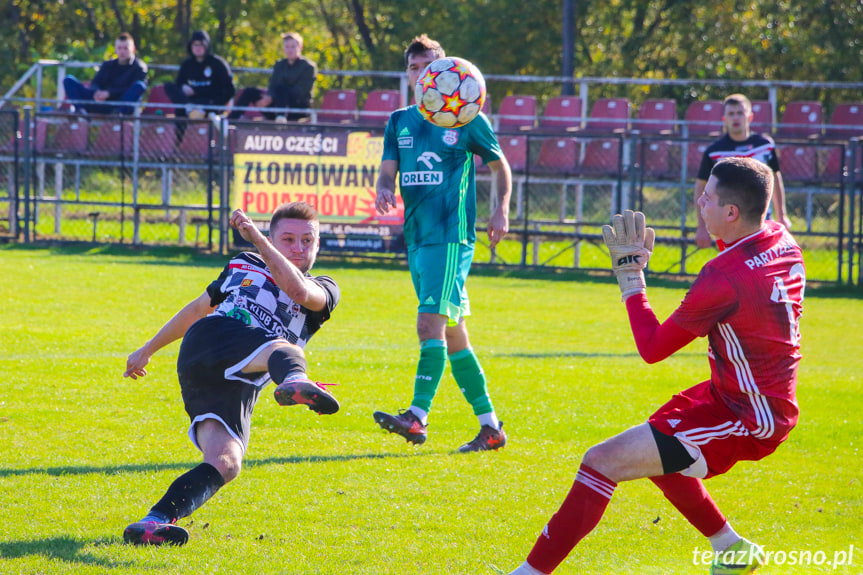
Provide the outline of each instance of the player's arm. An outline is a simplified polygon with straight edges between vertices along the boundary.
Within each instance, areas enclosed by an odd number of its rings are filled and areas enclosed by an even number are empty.
[[[280,253],[242,210],[238,209],[233,212],[230,222],[231,226],[235,228],[245,240],[252,243],[266,264],[277,286],[289,297],[298,304],[313,311],[321,311],[327,306],[327,295],[322,287],[310,279],[298,268]],[[307,238],[296,238],[296,241],[307,241]]]
[[[509,207],[512,188],[512,178],[511,169],[505,157],[501,156],[499,160],[491,161],[487,164],[496,183],[497,197],[497,203],[496,208],[489,221],[488,227],[489,247],[493,249],[508,232],[509,222]]]
[[[178,312],[143,346],[128,356],[126,369],[124,376],[134,379],[145,376],[147,372],[145,368],[152,356],[159,350],[174,341],[183,337],[188,330],[195,322],[211,313],[214,308],[210,304],[210,297],[206,292],[186,305]]]
[[[790,220],[787,215],[786,206],[784,182],[780,171],[774,171],[774,186],[772,198],[773,206],[775,215],[774,219],[790,230],[792,225]]]
[[[696,335],[679,326],[670,318],[660,324],[648,302],[646,294],[641,292],[626,300],[626,305],[632,331],[639,354],[647,363],[652,364],[663,360],[684,347],[696,339]]]
[[[696,244],[699,248],[706,248],[712,246],[712,240],[702,216],[698,206],[698,201],[704,191],[707,181],[696,177],[694,191],[694,199],[697,222],[697,226],[695,238]]]
[[[398,170],[398,161],[384,158],[381,163],[379,170],[379,176],[376,185],[377,195],[375,201],[375,205],[378,213],[382,215],[387,213],[391,207],[396,209],[397,205],[395,194],[396,178]]]

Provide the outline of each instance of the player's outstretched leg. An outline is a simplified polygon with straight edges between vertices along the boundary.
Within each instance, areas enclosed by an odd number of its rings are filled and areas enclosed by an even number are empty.
[[[497,429],[490,425],[482,425],[479,434],[471,441],[460,446],[458,451],[463,453],[492,450],[500,449],[506,445],[507,437],[502,428],[504,422],[499,422]]]
[[[311,410],[319,414],[334,414],[340,409],[340,405],[334,396],[326,389],[325,385],[335,385],[312,381],[305,378],[297,377],[284,382],[277,386],[274,393],[276,401],[283,406],[287,406],[300,404],[305,405]]]
[[[286,406],[302,404],[307,406],[318,414],[335,414],[339,409],[339,404],[335,397],[326,389],[325,385],[332,385],[311,381],[306,374],[306,363],[304,353],[300,347],[284,343],[271,351],[267,361],[268,371],[272,379],[278,384],[274,393],[275,399],[281,405]]]
[[[424,443],[427,438],[427,427],[415,413],[409,409],[405,411],[400,411],[397,415],[393,415],[380,411],[375,411],[373,415],[375,422],[383,429],[391,433],[395,433],[404,437],[407,441],[417,445]]]
[[[175,524],[163,522],[156,518],[148,516],[137,522],[133,523],[126,527],[123,533],[124,540],[127,544],[142,545],[183,545],[187,543],[189,538],[189,534],[187,530]]]
[[[742,538],[724,551],[716,553],[716,557],[711,567],[710,575],[747,575],[754,572],[764,561],[764,551],[760,546],[746,539]]]

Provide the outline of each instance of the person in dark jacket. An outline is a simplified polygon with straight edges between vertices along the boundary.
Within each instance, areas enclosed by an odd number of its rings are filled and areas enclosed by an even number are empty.
[[[184,105],[190,104],[196,106],[189,113],[190,118],[199,119],[205,116],[209,107],[216,106],[225,106],[235,94],[235,90],[231,68],[223,58],[213,54],[210,49],[210,38],[206,31],[198,30],[193,33],[187,47],[189,57],[182,62],[175,82],[164,84],[166,93],[173,103]],[[176,109],[176,115],[183,118],[188,114],[184,107]]]
[[[317,67],[315,63],[302,56],[303,40],[300,34],[292,32],[282,34],[285,58],[275,63],[266,95],[260,88],[249,87],[245,88],[235,104],[239,108],[253,106],[263,108],[307,108],[311,107],[312,93],[317,74]],[[307,113],[298,112],[280,113],[262,112],[265,117],[278,122],[295,121],[308,117]],[[243,110],[234,110],[228,118],[237,119],[243,115]]]
[[[123,102],[130,103],[139,102],[147,87],[146,79],[148,68],[146,64],[136,57],[134,40],[128,33],[121,33],[115,41],[116,58],[103,63],[88,87],[73,76],[65,76],[63,83],[67,98],[74,101],[115,102]],[[88,113],[107,114],[117,112],[128,115],[134,113],[134,107],[130,105],[88,104],[75,104],[75,109]]]

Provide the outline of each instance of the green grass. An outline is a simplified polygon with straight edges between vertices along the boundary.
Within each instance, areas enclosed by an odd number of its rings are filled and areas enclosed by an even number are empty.
[[[126,357],[219,273],[226,260],[175,249],[136,251],[115,247],[53,249],[0,245],[3,315],[0,343],[0,573],[152,574],[221,573],[290,574],[491,574],[519,565],[572,483],[581,455],[591,445],[643,420],[673,393],[708,376],[704,339],[651,367],[638,358],[616,287],[609,279],[560,274],[498,276],[480,269],[468,280],[475,317],[470,321],[472,339],[489,379],[493,398],[511,441],[502,452],[458,456],[454,448],[477,433],[476,421],[447,373],[434,407],[428,443],[417,449],[375,428],[371,411],[407,406],[417,352],[414,330],[415,303],[408,273],[399,266],[321,262],[317,271],[337,277],[344,297],[333,318],[308,346],[309,373],[322,381],[332,381],[344,409],[337,415],[321,418],[301,408],[279,408],[266,389],[253,417],[252,438],[242,474],[183,524],[193,538],[184,548],[133,548],[122,544],[122,528],[142,515],[176,476],[198,463],[199,455],[186,438],[187,421],[175,377],[176,343],[156,354],[143,381],[122,379]],[[863,521],[859,475],[863,362],[859,350],[863,303],[858,294],[835,289],[809,290],[802,324],[804,357],[798,393],[802,414],[799,426],[776,453],[760,463],[742,463],[707,485],[738,531],[773,550],[839,551],[857,547],[852,567],[770,566],[762,573],[860,573],[863,556],[860,526]],[[658,574],[707,573],[691,559],[706,543],[646,480],[621,484],[599,528],[581,543],[557,573]],[[650,300],[662,319],[679,303],[686,285],[650,280]]]

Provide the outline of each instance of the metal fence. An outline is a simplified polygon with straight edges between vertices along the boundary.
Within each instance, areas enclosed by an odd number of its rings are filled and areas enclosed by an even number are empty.
[[[0,234],[27,242],[50,239],[154,245],[188,245],[225,252],[234,242],[227,224],[233,190],[236,128],[250,125],[269,132],[287,130],[324,134],[362,130],[381,136],[384,122],[368,125],[273,124],[269,122],[197,121],[145,114],[139,117],[81,116],[27,109],[0,112]],[[510,236],[493,251],[487,249],[482,232],[495,203],[491,180],[486,167],[478,164],[478,244],[475,262],[509,266],[526,266],[608,270],[600,229],[617,210],[632,208],[644,211],[659,237],[651,268],[654,273],[694,274],[716,251],[697,249],[694,243],[693,179],[707,141],[690,138],[684,129],[682,135],[619,134],[503,132],[498,135],[514,174]],[[863,215],[860,168],[861,151],[855,138],[844,142],[778,141],[794,235],[804,248],[810,280],[861,285],[860,267]]]

